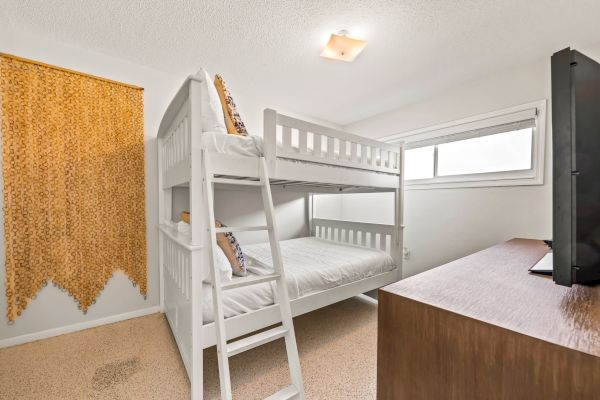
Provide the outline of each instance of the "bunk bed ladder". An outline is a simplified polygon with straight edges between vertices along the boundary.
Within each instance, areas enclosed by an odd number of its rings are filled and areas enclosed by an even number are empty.
[[[214,314],[221,395],[222,400],[232,400],[232,394],[229,365],[229,357],[281,338],[285,340],[289,368],[292,384],[267,398],[267,400],[304,399],[304,391],[299,358],[281,252],[276,224],[266,161],[264,157],[259,159],[260,181],[215,178],[211,171],[207,168],[209,164],[206,160],[208,154],[204,152],[203,164],[205,191],[209,216],[209,226],[210,236],[208,253],[211,269]],[[227,343],[222,298],[222,291],[261,283],[270,281],[274,282],[281,316],[282,325]],[[220,274],[216,265],[214,253],[217,249],[216,234],[224,232],[245,231],[254,231],[265,229],[268,233],[274,267],[274,273],[268,275],[236,278],[232,281],[222,284]],[[260,186],[267,225],[254,227],[215,227],[213,183],[223,183],[252,186]]]

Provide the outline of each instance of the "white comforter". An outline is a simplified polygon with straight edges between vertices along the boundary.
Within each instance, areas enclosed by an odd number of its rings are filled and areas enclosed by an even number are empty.
[[[289,294],[292,299],[335,287],[393,270],[395,266],[391,257],[383,251],[339,243],[312,237],[280,241]],[[258,285],[235,289],[223,292],[224,314],[229,317],[241,314],[267,306],[274,303],[273,288],[271,282]],[[244,253],[248,256],[250,264],[249,269],[251,273],[262,275],[273,271],[269,243],[261,243],[243,246]],[[204,323],[213,321],[212,298],[212,291],[209,284],[205,284],[203,301]]]

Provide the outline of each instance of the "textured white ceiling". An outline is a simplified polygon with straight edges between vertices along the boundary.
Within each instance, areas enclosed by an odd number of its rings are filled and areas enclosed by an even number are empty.
[[[263,104],[276,104],[285,109],[344,125],[419,100],[470,79],[477,78],[503,68],[550,56],[552,52],[568,45],[586,45],[600,41],[598,26],[600,0],[395,0],[250,1],[148,0],[97,1],[69,0],[0,0],[0,21],[48,37],[184,76],[203,66],[235,82],[236,92],[244,92],[244,98],[259,98]],[[341,29],[361,34],[370,42],[362,55],[352,64],[320,59],[319,53],[329,33]]]

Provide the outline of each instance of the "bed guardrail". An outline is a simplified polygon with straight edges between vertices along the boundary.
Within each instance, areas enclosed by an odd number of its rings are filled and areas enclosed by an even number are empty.
[[[313,236],[329,240],[382,250],[394,257],[397,253],[397,246],[395,238],[396,232],[394,225],[390,225],[333,220],[313,218],[312,222]]]
[[[191,251],[185,249],[171,237],[165,235],[163,242],[163,255],[164,271],[177,289],[178,295],[182,297],[182,300],[190,301],[191,284],[190,255]]]
[[[191,141],[191,127],[189,113],[189,102],[186,102],[181,108],[173,120],[165,136],[160,139],[160,149],[162,180],[164,187],[172,187],[187,182],[190,177]]]
[[[276,111],[267,109],[264,113],[265,134],[264,139],[264,153],[268,163],[274,168],[276,158],[281,158],[394,174],[401,174],[401,146],[386,143],[318,125],[277,113]],[[191,157],[191,124],[189,99],[171,120],[171,124],[159,140],[160,173],[162,174],[162,184],[164,188],[172,187],[189,182]]]
[[[264,114],[264,154],[271,169],[275,166],[277,158],[289,159],[400,175],[402,171],[402,145],[386,143],[315,124],[278,113],[271,109],[265,109]],[[201,93],[199,86],[202,78],[191,76],[183,84],[170,104],[160,125],[158,135],[160,184],[162,188],[169,188],[189,182],[192,148],[199,145],[199,141],[192,146],[192,140],[196,141],[201,133],[200,113]]]
[[[161,252],[160,256],[162,280],[163,282],[164,310],[181,354],[185,367],[189,374],[191,370],[192,334],[192,290],[201,290],[201,286],[195,289],[192,285],[192,254],[201,249],[191,250],[184,247],[174,238],[161,231]]]
[[[326,127],[277,113],[275,110],[267,109],[264,112],[264,125],[265,155],[267,160],[278,157],[325,164],[396,174],[401,174],[401,146],[386,143]]]

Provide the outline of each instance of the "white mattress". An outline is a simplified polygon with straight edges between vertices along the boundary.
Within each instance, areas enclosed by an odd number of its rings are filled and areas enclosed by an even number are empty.
[[[312,237],[280,241],[290,299],[293,299],[380,274],[395,269],[393,259],[383,251],[345,244]],[[274,303],[273,283],[265,283],[257,285],[234,289],[223,292],[224,313],[226,318],[262,308]],[[242,246],[249,260],[249,271],[254,274],[262,275],[273,271],[269,243]],[[210,284],[204,284],[203,299],[204,324],[213,321],[212,292]]]

